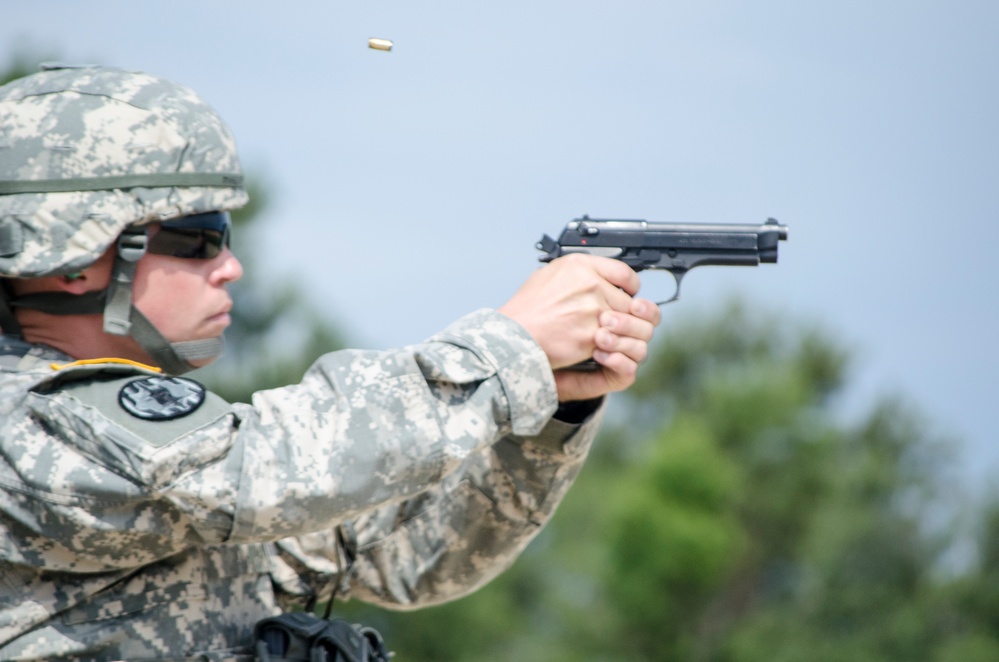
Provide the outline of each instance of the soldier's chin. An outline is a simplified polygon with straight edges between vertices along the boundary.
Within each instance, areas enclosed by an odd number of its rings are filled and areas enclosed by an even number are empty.
[[[190,366],[197,368],[204,367],[214,362],[225,352],[225,338],[221,331],[205,337],[171,343],[177,357]]]

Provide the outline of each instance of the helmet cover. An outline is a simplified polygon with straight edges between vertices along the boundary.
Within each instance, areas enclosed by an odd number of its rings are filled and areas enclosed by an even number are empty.
[[[231,210],[245,205],[247,198],[234,137],[217,113],[189,88],[148,74],[101,67],[51,68],[0,86],[0,277],[32,277],[72,273],[88,266],[101,256],[127,227],[203,212]]]

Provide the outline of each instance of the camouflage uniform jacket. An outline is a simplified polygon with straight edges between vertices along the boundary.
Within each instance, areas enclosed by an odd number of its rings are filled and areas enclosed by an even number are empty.
[[[550,516],[580,468],[595,433],[600,408],[579,426],[557,420],[554,385],[545,355],[523,329],[500,314],[483,309],[464,318],[422,344],[391,351],[339,351],[320,357],[298,384],[254,394],[252,404],[230,404],[207,392],[191,380],[168,380],[137,399],[135,385],[157,385],[156,372],[114,361],[76,362],[46,348],[0,338],[0,659],[246,660],[254,622],[316,596],[322,601],[336,587],[342,594],[389,607],[412,608],[453,599],[476,589],[509,565]]]

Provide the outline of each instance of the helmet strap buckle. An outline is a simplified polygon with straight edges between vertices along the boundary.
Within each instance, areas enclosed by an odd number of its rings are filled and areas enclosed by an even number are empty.
[[[148,243],[148,237],[144,228],[142,229],[127,229],[120,235],[117,241],[117,251],[118,257],[127,262],[134,263],[138,261],[146,252]]]
[[[117,250],[111,282],[109,286],[104,309],[104,332],[115,335],[129,335],[131,327],[132,293],[132,285],[138,260],[145,254],[147,241],[145,228],[128,228],[120,235],[117,242]]]

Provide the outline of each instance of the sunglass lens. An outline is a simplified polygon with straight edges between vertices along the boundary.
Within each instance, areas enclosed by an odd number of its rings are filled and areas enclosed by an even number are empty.
[[[201,259],[210,259],[216,257],[224,247],[229,246],[230,226],[229,215],[225,212],[212,212],[185,217],[161,223],[159,230],[151,238],[147,247],[148,252],[156,254],[182,258]]]

